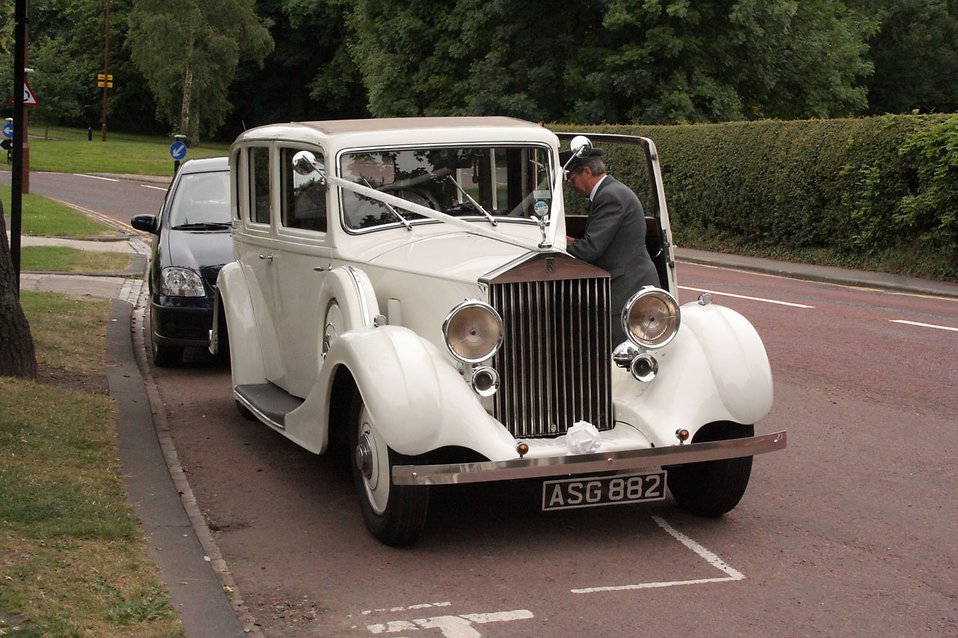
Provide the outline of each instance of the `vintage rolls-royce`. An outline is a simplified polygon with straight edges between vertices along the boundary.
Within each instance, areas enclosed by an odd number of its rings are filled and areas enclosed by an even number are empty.
[[[745,317],[704,297],[679,307],[670,227],[658,157],[653,142],[643,137],[557,134],[540,125],[503,117],[377,119],[276,124],[247,130],[230,149],[235,260],[219,273],[210,350],[229,349],[234,399],[242,415],[260,420],[313,453],[347,450],[365,524],[375,537],[389,545],[411,544],[423,533],[431,485],[530,478],[542,479],[542,508],[548,510],[665,499],[667,488],[679,506],[702,516],[718,516],[736,507],[749,481],[753,455],[785,448],[785,432],[755,436],[754,426],[772,407],[772,378],[762,340]],[[581,158],[596,144],[628,146],[642,157],[648,248],[659,272],[660,286],[640,289],[621,310],[627,341],[612,344],[609,273],[566,253],[567,234],[581,233],[582,216],[566,215],[560,145]]]

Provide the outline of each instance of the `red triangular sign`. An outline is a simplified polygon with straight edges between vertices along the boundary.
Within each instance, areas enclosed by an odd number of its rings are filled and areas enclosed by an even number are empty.
[[[25,80],[24,83],[24,100],[23,102],[25,106],[35,106],[40,105],[34,94],[32,90],[29,86]]]

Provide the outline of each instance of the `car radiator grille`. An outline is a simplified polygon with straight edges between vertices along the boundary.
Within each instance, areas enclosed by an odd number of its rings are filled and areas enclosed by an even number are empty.
[[[577,421],[584,420],[603,430],[612,429],[611,377],[610,289],[608,276],[494,284],[489,287],[490,304],[500,313],[504,324],[504,341],[492,364],[500,376],[500,388],[494,396],[494,415],[516,437],[545,437],[563,434]]]

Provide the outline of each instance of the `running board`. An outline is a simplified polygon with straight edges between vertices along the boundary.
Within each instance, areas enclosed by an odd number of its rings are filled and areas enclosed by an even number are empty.
[[[285,429],[285,416],[300,406],[305,401],[291,395],[274,384],[273,383],[239,385],[234,388],[234,396],[238,402],[254,413],[259,419],[279,429]]]

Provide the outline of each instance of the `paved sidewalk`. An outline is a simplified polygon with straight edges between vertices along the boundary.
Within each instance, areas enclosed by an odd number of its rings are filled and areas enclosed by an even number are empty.
[[[676,248],[676,261],[710,265],[829,283],[902,292],[958,298],[958,284],[897,275],[791,262],[785,262],[768,259],[722,254],[690,249]]]

